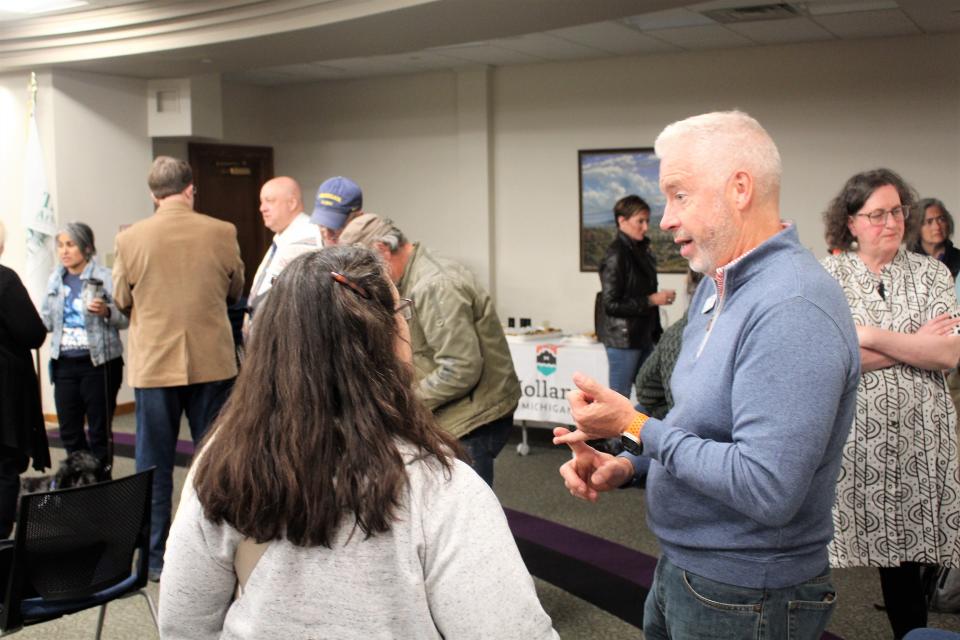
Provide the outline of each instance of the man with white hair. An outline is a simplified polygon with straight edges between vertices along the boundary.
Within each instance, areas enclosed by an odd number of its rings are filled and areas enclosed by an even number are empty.
[[[556,429],[554,442],[569,444],[575,455],[560,471],[572,495],[594,502],[599,493],[626,484],[634,474],[633,462],[643,456],[652,459],[647,482],[648,523],[663,550],[644,609],[645,638],[819,638],[836,603],[828,565],[827,546],[833,534],[831,513],[842,450],[853,418],[860,367],[856,332],[842,291],[800,242],[795,228],[779,219],[780,158],[774,142],[756,120],[739,111],[701,115],[669,125],[656,140],[661,189],[668,201],[660,227],[671,233],[693,269],[706,275],[692,300],[681,351],[671,382],[676,405],[662,421],[635,411],[626,398],[577,373],[570,401],[578,432]],[[629,453],[618,458],[592,450],[584,440],[620,436]]]

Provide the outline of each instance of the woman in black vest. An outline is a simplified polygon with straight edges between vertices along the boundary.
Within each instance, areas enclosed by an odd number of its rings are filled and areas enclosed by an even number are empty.
[[[650,218],[650,206],[638,195],[628,195],[618,201],[613,208],[618,229],[616,237],[607,249],[599,270],[602,290],[598,296],[595,313],[598,338],[605,347],[608,359],[610,388],[628,397],[639,367],[652,350],[662,332],[658,306],[673,304],[676,294],[673,290],[658,291],[656,260],[649,247],[650,241],[646,236]]]

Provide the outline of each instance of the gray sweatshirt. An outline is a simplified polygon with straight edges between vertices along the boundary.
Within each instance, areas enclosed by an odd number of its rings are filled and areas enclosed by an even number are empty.
[[[447,479],[438,464],[414,459],[408,463],[409,488],[400,517],[389,532],[366,539],[358,529],[350,538],[351,527],[341,527],[332,549],[321,547],[300,548],[284,540],[271,543],[251,574],[240,599],[232,601],[236,582],[232,559],[242,536],[229,525],[214,525],[205,518],[191,482],[186,485],[168,542],[160,591],[160,636],[166,639],[193,638],[514,638],[533,639],[558,637],[541,606],[495,495],[471,468],[458,461]]]

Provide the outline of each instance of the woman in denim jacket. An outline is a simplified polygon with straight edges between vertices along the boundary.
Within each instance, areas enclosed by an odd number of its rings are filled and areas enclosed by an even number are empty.
[[[113,301],[111,271],[97,263],[93,257],[96,251],[92,229],[84,223],[69,223],[58,233],[56,239],[58,255],[61,265],[56,267],[51,275],[41,309],[41,317],[48,331],[52,332],[50,371],[61,438],[67,453],[87,449],[99,460],[103,477],[109,477],[111,465],[110,427],[122,378],[123,360],[119,330],[128,326],[128,318],[118,311]],[[84,430],[85,418],[89,431],[89,445]]]

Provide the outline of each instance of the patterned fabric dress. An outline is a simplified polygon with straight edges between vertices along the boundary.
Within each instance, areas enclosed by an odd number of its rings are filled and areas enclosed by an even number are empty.
[[[898,364],[862,374],[858,389],[856,417],[845,447],[833,513],[835,532],[829,550],[832,567],[895,566],[906,560],[960,567],[960,491],[955,424],[957,416],[942,373]],[[856,324],[912,334],[927,321],[943,313],[959,311],[953,283],[947,268],[934,259],[901,249],[879,275],[869,271],[859,256],[851,252],[825,258],[823,264],[842,286]]]

